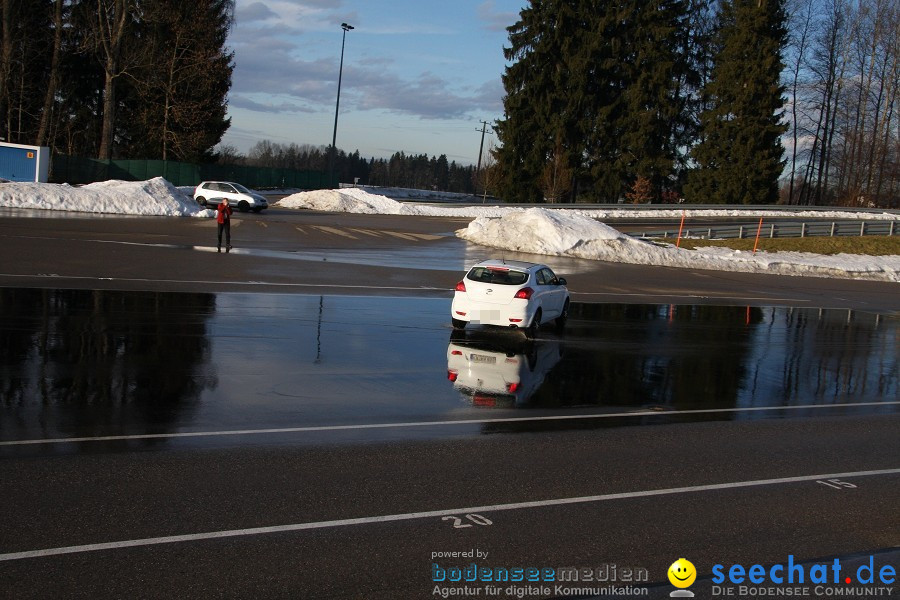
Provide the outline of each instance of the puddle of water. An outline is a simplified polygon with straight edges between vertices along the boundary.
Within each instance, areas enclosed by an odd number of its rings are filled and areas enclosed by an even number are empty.
[[[326,251],[281,251],[251,248],[233,248],[232,253],[266,258],[289,259],[313,262],[323,262],[421,270],[453,271],[462,274],[473,265],[489,258],[501,257],[512,260],[521,260],[546,264],[559,273],[565,275],[590,272],[597,268],[597,262],[574,258],[524,254],[493,249],[468,243],[453,237],[449,237],[428,244],[381,248],[376,253],[369,249],[330,249]],[[214,247],[193,246],[196,251],[215,251]]]
[[[15,289],[0,289],[0,440],[117,435],[574,414],[652,411],[654,416],[611,418],[599,426],[667,421],[897,412],[899,327],[897,317],[832,310],[698,306],[575,304],[564,337],[547,328],[534,343],[513,332],[472,328],[463,334],[450,332],[449,300],[260,294],[217,294]],[[533,429],[537,426],[490,426],[484,432]],[[728,410],[683,417],[680,411]],[[384,435],[433,435],[411,431]],[[815,407],[854,404],[825,411]],[[778,411],[755,412],[762,407],[779,407]]]

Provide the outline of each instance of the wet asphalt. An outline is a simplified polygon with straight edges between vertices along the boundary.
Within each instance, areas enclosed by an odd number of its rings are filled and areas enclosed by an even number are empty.
[[[468,225],[469,219],[340,214],[280,209],[236,215],[233,227],[233,252],[227,255],[215,253],[215,225],[211,219],[62,215],[45,216],[46,211],[4,210],[0,211],[0,286],[25,287],[208,292],[227,291],[356,295],[448,297],[466,267],[479,260],[500,255],[510,258],[545,262],[567,278],[574,298],[580,302],[824,307],[883,312],[900,312],[900,300],[894,283],[806,277],[792,277],[630,265],[504,252],[467,243],[453,236],[455,231]]]
[[[248,253],[219,256],[192,242],[206,226],[186,219],[1,219],[0,358],[0,598],[418,598],[487,596],[492,584],[434,580],[454,568],[617,568],[621,597],[668,597],[667,567],[682,555],[697,565],[696,597],[713,597],[712,566],[845,561],[896,565],[900,526],[896,502],[900,488],[896,293],[893,285],[687,272],[651,283],[637,273],[608,285],[609,265],[554,264],[579,295],[565,334],[546,329],[533,344],[514,334],[475,330],[453,335],[447,313],[456,264],[476,254],[449,235],[456,222],[276,213],[250,216],[241,226]],[[496,597],[617,597],[586,583],[578,588],[504,583]],[[647,594],[626,594],[628,569],[647,571]],[[496,389],[497,376],[518,378],[518,390]],[[403,268],[419,254],[428,268]]]

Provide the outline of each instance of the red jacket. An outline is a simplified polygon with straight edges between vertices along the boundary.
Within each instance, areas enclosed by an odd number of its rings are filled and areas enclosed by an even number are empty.
[[[233,210],[230,205],[225,205],[224,203],[220,203],[217,208],[217,223],[223,224],[227,221],[229,221],[232,214]]]

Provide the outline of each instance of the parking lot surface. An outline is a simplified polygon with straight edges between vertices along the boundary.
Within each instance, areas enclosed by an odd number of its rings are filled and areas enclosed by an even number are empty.
[[[674,589],[666,571],[680,557],[696,566],[695,598],[890,595],[898,586],[876,578],[899,566],[900,422],[896,284],[685,271],[547,259],[569,282],[575,304],[565,333],[543,328],[535,340],[476,326],[455,334],[450,324],[449,292],[470,260],[486,251],[453,238],[458,221],[277,211],[243,217],[234,231],[237,253],[217,256],[209,223],[189,219],[0,217],[0,373],[0,598],[667,598]],[[731,576],[734,565],[765,570],[759,584]],[[805,581],[775,581],[779,566]]]

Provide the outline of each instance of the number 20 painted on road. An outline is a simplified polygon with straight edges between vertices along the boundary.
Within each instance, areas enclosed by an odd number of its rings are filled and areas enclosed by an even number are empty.
[[[454,522],[453,527],[457,529],[471,527],[473,523],[482,526],[488,526],[493,524],[493,522],[482,515],[474,514],[466,514],[464,518],[472,522],[470,523],[464,523],[462,519],[456,516],[450,515],[442,517],[442,520],[453,520]]]
[[[831,479],[827,480],[817,480],[817,483],[836,489],[853,489],[858,487],[853,484],[843,481],[839,479]]]

